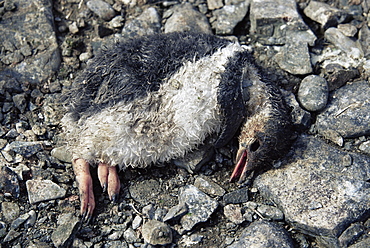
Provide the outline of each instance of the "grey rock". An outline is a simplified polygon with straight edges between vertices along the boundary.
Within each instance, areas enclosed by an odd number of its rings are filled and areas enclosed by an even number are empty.
[[[252,1],[250,8],[250,23],[251,21],[250,33],[255,35],[260,38],[265,38],[271,44],[285,44],[286,40],[290,41],[292,32],[294,33],[300,31],[307,31],[309,28],[304,22],[297,10],[296,3],[294,0],[262,0],[258,1]],[[291,35],[287,35],[288,32]]]
[[[188,208],[185,203],[181,203],[169,209],[168,213],[166,215],[163,220],[164,221],[172,220],[175,219],[179,218],[183,216],[187,213],[188,213]]]
[[[279,169],[270,170],[257,177],[254,183],[263,197],[272,201],[284,212],[285,220],[290,223],[293,227],[305,233],[326,238],[334,242],[338,242],[338,238],[347,226],[367,213],[369,200],[370,197],[369,192],[368,180],[370,173],[370,160],[368,156],[352,153],[345,152],[328,145],[319,139],[308,136],[300,136],[292,147],[292,152],[287,156],[286,161]],[[348,167],[343,165],[343,157],[348,155],[349,153],[353,159],[352,165]]]
[[[153,219],[155,214],[155,209],[153,205],[151,204],[148,205],[144,207],[143,206],[142,212],[143,216],[148,219]]]
[[[26,96],[25,94],[18,94],[13,96],[13,101],[15,105],[21,113],[24,113],[27,107],[27,103]]]
[[[365,248],[370,247],[370,237],[366,238],[355,244],[349,246],[349,248]]]
[[[79,223],[79,218],[75,216],[71,213],[66,213],[68,214],[61,214],[58,218],[57,227],[53,232],[51,236],[52,241],[55,246],[58,247],[69,247],[69,246],[72,242],[75,235],[80,226]]]
[[[10,223],[19,216],[20,210],[18,204],[13,202],[2,202],[1,205],[2,221],[3,219],[6,223]]]
[[[285,229],[281,226],[275,223],[264,221],[256,221],[251,223],[248,227],[245,228],[240,237],[238,241],[226,247],[231,248],[247,247],[256,248],[293,248],[294,246],[292,240]]]
[[[29,217],[28,219],[27,219],[25,224],[24,225],[24,226],[26,229],[30,227],[34,226],[34,223],[35,225],[37,219],[37,215],[35,211],[33,210],[32,210],[28,213]]]
[[[302,129],[306,129],[310,127],[311,125],[311,113],[303,109],[298,103],[294,94],[288,91],[286,91],[282,90],[285,101],[291,110],[292,123],[296,126]]]
[[[325,3],[316,1],[311,1],[308,5],[304,10],[304,14],[309,18],[321,24],[325,29],[328,27],[335,26],[338,24],[342,23],[346,20],[348,16],[346,12],[342,10],[332,7],[329,5]]]
[[[361,143],[361,145],[359,147],[360,150],[365,153],[370,154],[370,141],[368,141]]]
[[[207,0],[207,5],[209,10],[219,9],[220,8],[224,6],[222,5],[224,5],[222,0]]]
[[[234,204],[243,203],[248,201],[248,190],[245,186],[244,188],[239,189],[228,193],[224,195],[223,200],[225,203],[226,204]]]
[[[322,109],[326,106],[328,98],[329,91],[328,89],[328,85],[327,81],[323,78],[319,76],[315,75],[309,75],[302,80],[298,92],[298,99],[301,104],[306,110],[311,111],[318,111]]]
[[[176,5],[170,9],[166,11],[163,15],[164,18],[168,18],[164,26],[164,32],[167,33],[178,31],[179,32],[184,31],[188,31],[204,33],[212,34],[211,27],[206,16],[202,14],[198,11],[194,9],[190,3],[186,3],[184,4]]]
[[[66,149],[66,146],[63,146],[54,148],[53,149],[51,152],[51,156],[52,156],[60,160],[61,161],[69,163],[72,161],[72,156],[70,152]]]
[[[114,232],[107,236],[108,241],[109,240],[117,240],[121,239],[121,238],[123,235],[124,231],[112,231]]]
[[[18,177],[16,173],[8,167],[6,166],[0,166],[0,192],[7,196],[12,196],[10,197],[18,198],[20,195],[20,187]]]
[[[213,17],[211,20],[211,24],[213,29],[215,29],[215,33],[221,35],[228,35],[233,34],[233,31],[237,24],[243,20],[243,19],[246,15],[249,8],[249,4],[250,2],[249,0],[247,1],[242,1],[238,3],[232,4],[228,4],[219,9],[213,11]]]
[[[216,209],[218,205],[218,202],[199,190],[199,189],[192,185],[187,185],[180,189],[179,196],[179,203],[181,204],[185,203],[188,207],[189,213],[185,215],[181,218],[180,222],[183,228],[188,231],[190,230],[198,223],[207,221],[211,215]]]
[[[66,193],[66,190],[60,187],[56,184],[53,182],[49,180],[40,180],[36,179],[34,180],[30,180],[26,181],[26,186],[28,194],[28,198],[30,203],[33,204],[38,202],[51,200],[60,198],[65,197]]]
[[[139,240],[137,236],[135,231],[131,228],[129,228],[125,231],[124,232],[123,236],[127,243],[129,243],[129,244],[137,242]]]
[[[70,33],[71,32],[73,34],[77,34],[79,31],[79,29],[76,22],[72,22],[68,27]]]
[[[132,226],[133,230],[135,230],[140,227],[141,223],[142,225],[142,221],[143,219],[138,215],[136,215],[132,222]]]
[[[310,57],[307,44],[303,43],[289,43],[291,42],[285,44],[275,56],[274,58],[280,68],[292,74],[301,75],[308,74],[312,72],[311,60]]]
[[[370,125],[369,127],[370,118],[369,114],[370,108],[370,102],[368,97],[370,93],[370,85],[366,82],[354,82],[356,83],[349,84],[333,92],[329,98],[328,106],[317,116],[316,125],[318,132],[324,134],[329,131],[336,132],[344,138],[357,137],[370,134]]]
[[[337,27],[341,33],[342,32],[345,36],[349,37],[353,37],[357,32],[358,31],[356,27],[353,25],[347,23],[345,24],[339,24]]]
[[[339,29],[335,28],[330,28],[325,31],[324,35],[326,39],[349,56],[355,59],[363,58],[364,54],[362,48],[359,42],[354,41],[350,38],[344,35]]]
[[[110,21],[115,15],[115,12],[113,8],[108,3],[101,0],[91,0],[86,3],[86,4],[89,9],[101,18],[106,21]]]
[[[156,9],[152,7],[150,7],[143,11],[143,13],[136,18],[131,20],[128,20],[125,25],[122,31],[122,36],[126,38],[131,38],[146,35],[154,34],[159,32],[161,27],[161,19]]]
[[[232,222],[238,225],[239,224],[243,223],[245,220],[243,216],[241,207],[235,204],[229,204],[224,207],[224,214],[227,219]]]
[[[357,68],[350,68],[346,69],[339,65],[339,64],[334,63],[332,64],[327,64],[324,68],[323,72],[324,76],[327,80],[329,89],[329,91],[332,91],[341,87],[351,80],[359,76],[360,74]]]
[[[360,237],[365,231],[365,227],[361,224],[357,223],[353,223],[340,235],[339,240],[341,247],[347,247]]]
[[[13,78],[17,80],[34,84],[39,83],[51,77],[58,68],[61,62],[56,38],[54,30],[52,7],[52,1],[37,0],[33,1],[21,0],[15,0],[14,3],[17,7],[14,13],[2,16],[2,23],[0,27],[1,36],[0,37],[0,44],[11,44],[5,49],[11,49],[12,46],[15,50],[11,54],[13,62],[18,63],[12,67],[4,67],[0,69],[0,81],[9,78]],[[0,57],[2,61],[6,57]]]
[[[162,222],[155,220],[149,220],[148,222],[144,223],[141,231],[145,242],[146,242],[152,245],[161,245],[170,244],[172,241],[172,231],[170,227],[166,224]]]
[[[1,221],[0,222],[0,238],[3,238],[6,234],[7,230],[7,226],[6,223],[5,223]]]
[[[16,230],[18,228],[30,218],[30,214],[28,213],[26,213],[21,215],[13,221],[12,222],[10,226],[11,229]]]
[[[154,219],[159,221],[163,221],[164,217],[167,215],[168,211],[167,209],[163,208],[157,208],[154,215]]]
[[[6,151],[12,151],[23,156],[24,157],[28,158],[40,151],[43,150],[42,142],[37,142],[39,141],[34,142],[18,141],[14,141],[6,146],[4,149]]]
[[[275,220],[277,221],[282,220],[284,219],[284,215],[282,211],[276,207],[263,204],[258,204],[256,211],[261,214],[261,216],[269,220]]]
[[[364,53],[364,57],[365,55],[367,58],[370,53],[370,47],[367,45],[370,44],[370,27],[369,29],[368,25],[363,25],[360,30],[358,35],[359,37],[359,41],[362,46],[363,51]]]
[[[191,234],[190,236],[186,235],[183,235],[179,243],[185,246],[186,247],[190,247],[198,244],[202,241],[204,237],[203,235],[195,234]]]
[[[113,240],[115,241],[111,241],[105,242],[105,244],[101,247],[104,248],[127,248],[129,247],[125,241]]]
[[[220,186],[214,182],[212,180],[202,176],[198,176],[200,177],[197,177],[194,183],[194,186],[205,193],[212,196],[222,196],[225,194],[225,190]]]
[[[12,241],[19,237],[22,233],[18,232],[14,230],[10,230],[4,238],[3,241],[5,243]]]
[[[113,28],[119,28],[123,26],[124,24],[124,17],[123,17],[119,15],[119,16],[114,17],[109,23],[109,25]]]

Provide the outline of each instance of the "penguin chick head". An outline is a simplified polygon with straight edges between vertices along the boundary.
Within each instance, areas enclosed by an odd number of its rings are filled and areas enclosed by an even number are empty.
[[[291,143],[291,124],[289,116],[284,108],[271,108],[267,107],[257,114],[250,116],[242,127],[239,139],[239,148],[236,157],[236,165],[229,181],[232,182],[238,180],[238,183],[242,183],[250,171],[257,169],[263,169],[269,167],[273,161],[279,158],[288,151]]]

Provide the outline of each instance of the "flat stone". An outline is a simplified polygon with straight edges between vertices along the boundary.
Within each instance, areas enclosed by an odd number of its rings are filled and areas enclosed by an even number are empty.
[[[369,43],[370,45],[370,27],[369,29],[368,25],[363,25],[359,32],[358,37],[359,35],[359,41],[362,46],[363,51],[364,53],[364,57],[365,55],[367,58],[370,53],[370,49],[368,45]]]
[[[47,201],[65,197],[66,193],[66,190],[62,188],[53,182],[49,180],[40,180],[36,179],[34,180],[30,180],[26,181],[26,187],[27,189],[29,202],[32,204],[37,203],[43,201]]]
[[[145,223],[144,223],[141,231],[145,242],[146,242],[152,245],[163,245],[170,244],[172,241],[172,231],[170,227],[166,224],[162,222],[155,220],[150,220]]]
[[[194,9],[190,3],[186,3],[184,4],[176,5],[167,11],[163,14],[164,18],[168,18],[164,26],[164,33],[176,32],[189,31],[195,32],[212,34],[212,30],[210,25],[206,16],[202,14],[198,11]]]
[[[2,17],[0,28],[1,35],[0,38],[0,44],[9,44],[6,49],[14,50],[13,56],[17,63],[11,67],[2,67],[5,69],[0,69],[0,80],[7,80],[11,78],[24,82],[28,82],[35,84],[42,82],[52,76],[59,67],[61,61],[54,29],[54,20],[52,8],[52,1],[37,0],[33,1],[21,0],[14,0],[13,2],[17,8],[11,12],[6,12]],[[32,51],[37,51],[37,53],[31,55]]]
[[[225,203],[226,204],[234,204],[243,203],[248,201],[248,190],[246,187],[228,193],[224,195],[223,200]]]
[[[161,19],[156,9],[152,7],[150,7],[143,11],[143,13],[136,18],[131,20],[128,20],[122,30],[122,36],[126,38],[132,38],[141,36],[154,34],[159,32],[161,28]]]
[[[359,242],[349,246],[349,248],[365,248],[370,247],[370,237],[367,238],[363,239],[365,240],[362,240]]]
[[[292,240],[284,228],[278,224],[272,222],[262,221],[254,221],[249,226],[244,229],[238,241],[226,247],[231,248],[250,247],[257,248],[291,248],[295,247]]]
[[[276,207],[263,204],[258,204],[257,209],[256,209],[265,219],[272,220],[280,221],[284,219],[284,215],[282,211]]]
[[[322,109],[326,106],[328,98],[329,91],[328,89],[328,85],[327,81],[323,78],[319,76],[315,75],[309,75],[302,80],[298,92],[298,98],[301,104],[306,110],[311,111],[318,111]]]
[[[115,12],[113,8],[108,3],[101,0],[91,0],[86,3],[86,4],[89,9],[101,18],[106,21],[110,21],[115,15]]]
[[[274,58],[280,68],[292,74],[299,75],[303,75],[311,73],[312,71],[311,61],[308,49],[308,45],[305,43],[289,43],[291,42],[285,44],[275,56]]]
[[[220,8],[224,6],[222,5],[224,5],[222,0],[207,0],[207,5],[209,10],[219,9]]]
[[[224,207],[224,214],[227,219],[232,222],[238,225],[239,224],[243,223],[245,219],[244,218],[242,214],[241,207],[235,204],[229,204]]]
[[[20,210],[18,204],[13,202],[2,202],[1,204],[1,208],[2,218],[5,222],[10,223],[19,216],[20,212]]]
[[[280,168],[268,171],[257,177],[254,183],[263,197],[275,203],[284,212],[285,220],[295,228],[313,236],[324,237],[334,242],[338,242],[338,238],[347,226],[367,215],[370,208],[370,187],[368,181],[370,173],[370,160],[368,156],[345,152],[331,146],[316,138],[304,135],[299,137],[292,147],[292,151]],[[349,155],[353,158],[351,165],[343,164],[343,158]]]
[[[355,26],[347,23],[348,24],[339,24],[337,27],[341,33],[342,32],[345,36],[349,37],[353,37],[356,34],[358,30],[357,29]]]
[[[179,204],[169,209],[168,213],[167,213],[163,219],[163,221],[173,220],[179,218],[183,216],[187,213],[188,213],[188,208],[186,204],[184,203],[180,204]]]
[[[329,27],[334,26],[343,22],[347,19],[348,14],[344,11],[333,7],[325,3],[316,1],[310,1],[308,5],[304,10],[304,14],[309,18],[319,23],[325,28]]]
[[[366,142],[361,143],[359,147],[360,150],[365,153],[370,154],[370,141],[366,141]]]
[[[215,29],[215,33],[219,35],[229,35],[233,34],[234,29],[238,23],[242,21],[246,15],[249,8],[249,0],[245,1],[242,1],[238,3],[232,4],[228,4],[219,9],[213,11],[213,17],[211,21],[212,28]]]
[[[326,39],[349,56],[355,59],[363,58],[364,54],[364,53],[361,46],[358,42],[354,41],[350,38],[346,36],[337,28],[330,28],[326,30],[324,34],[325,38]]]
[[[194,186],[205,193],[210,195],[213,196],[222,196],[225,194],[225,190],[220,186],[214,182],[210,179],[205,177],[199,176],[201,177],[197,177],[194,183]]]
[[[51,236],[53,243],[56,247],[67,247],[71,244],[76,233],[79,228],[79,218],[75,216],[71,213],[66,213],[68,214],[61,214],[58,218],[57,227],[53,232]]]
[[[42,142],[37,142],[39,141],[34,142],[18,141],[14,141],[6,146],[4,149],[6,151],[12,151],[23,156],[24,157],[28,158],[40,151],[43,150]]]
[[[329,131],[336,132],[344,138],[352,138],[370,134],[370,100],[369,102],[370,87],[367,82],[360,81],[350,84],[344,86],[335,91],[330,95],[327,107],[317,116],[316,125],[318,132],[324,134]]]
[[[216,209],[218,205],[218,202],[207,195],[194,186],[192,185],[187,185],[180,189],[179,196],[179,204],[185,203],[188,207],[188,213],[181,218],[180,222],[185,231],[189,231],[198,223],[207,221],[211,215]]]

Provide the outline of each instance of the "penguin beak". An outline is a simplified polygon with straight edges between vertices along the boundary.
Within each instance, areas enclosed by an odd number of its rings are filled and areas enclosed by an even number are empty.
[[[229,180],[229,182],[233,182],[239,179],[238,183],[242,183],[245,179],[246,175],[246,173],[250,168],[248,161],[248,152],[246,148],[243,148],[238,151],[237,157],[236,159],[237,163],[231,176]]]

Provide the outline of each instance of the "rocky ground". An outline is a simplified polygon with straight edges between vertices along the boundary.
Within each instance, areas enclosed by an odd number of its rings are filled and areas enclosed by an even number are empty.
[[[324,1],[290,0],[192,0],[188,2],[145,0],[59,0],[2,0],[0,4],[0,150],[0,247],[153,247],[163,245],[170,247],[370,247],[370,99],[370,47],[370,0],[328,0]],[[56,101],[62,91],[68,90],[76,75],[102,46],[114,40],[156,33],[189,30],[217,34],[249,46],[262,70],[280,86],[292,111],[296,139],[288,155],[275,163],[273,169],[252,175],[244,185],[228,184],[236,149],[236,141],[216,151],[204,150],[168,164],[145,170],[129,170],[120,174],[122,184],[118,204],[111,203],[96,184],[97,208],[89,224],[80,221],[78,191],[74,179],[68,151],[58,145],[61,138],[58,123],[64,111]],[[198,166],[205,153],[214,156],[199,169]],[[186,165],[196,172],[192,174],[174,165]]]

